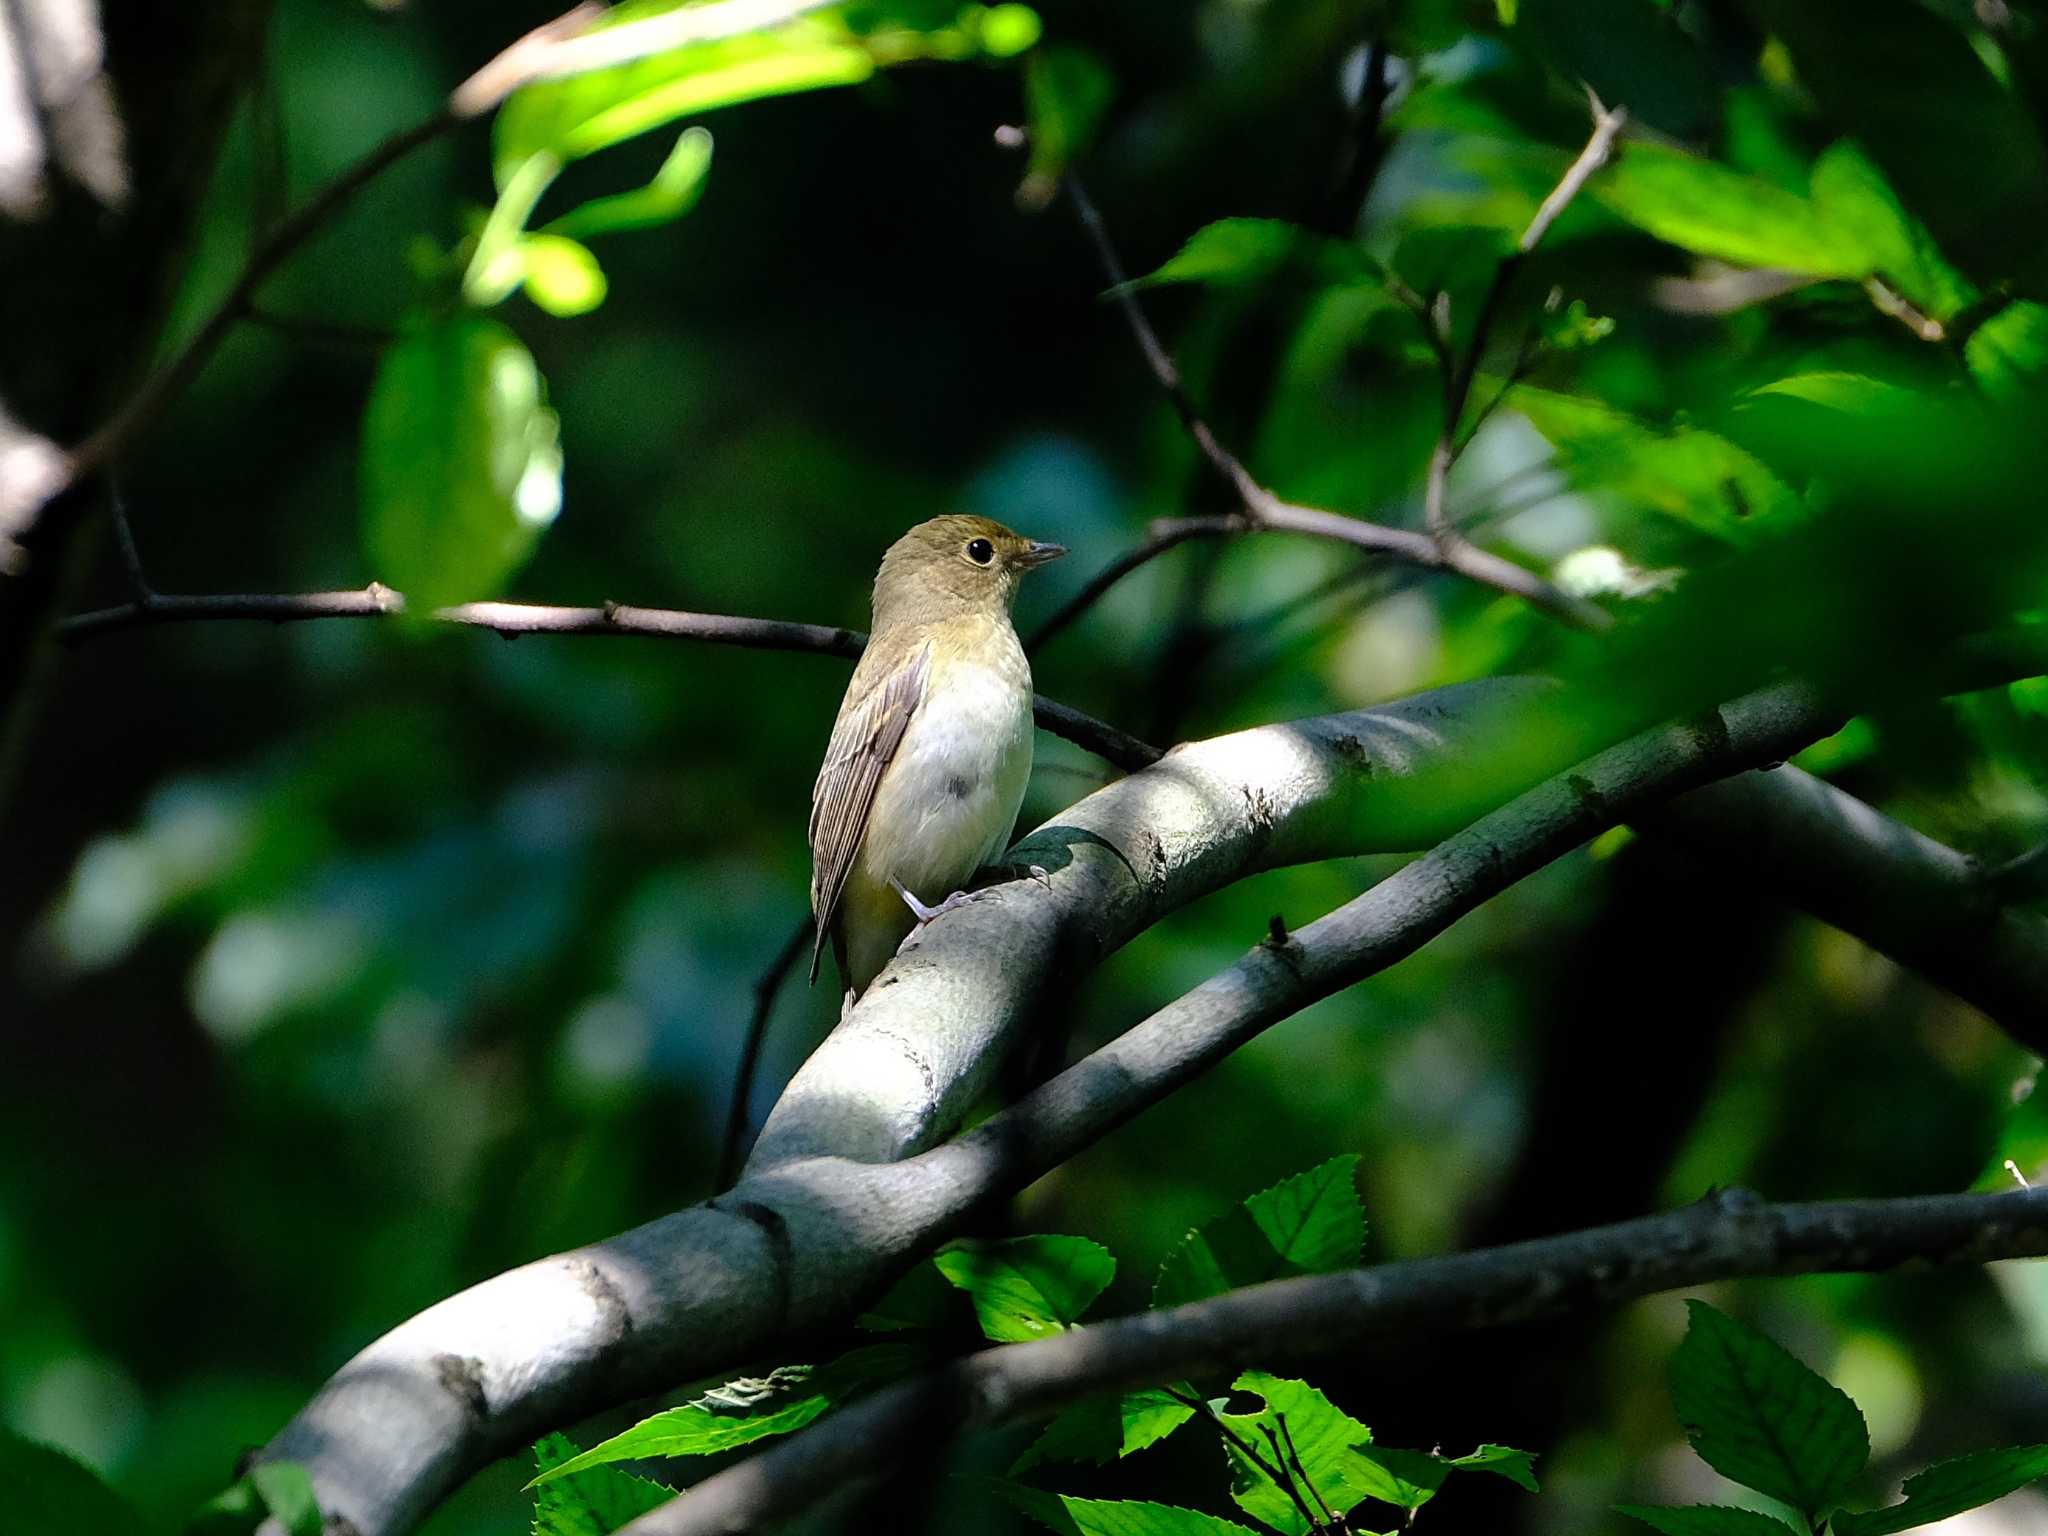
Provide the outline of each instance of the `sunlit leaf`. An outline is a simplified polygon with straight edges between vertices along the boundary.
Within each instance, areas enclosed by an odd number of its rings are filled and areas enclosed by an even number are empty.
[[[522,237],[519,247],[523,261],[525,291],[541,309],[559,317],[571,317],[592,311],[603,302],[607,292],[607,280],[593,253],[579,242],[557,234],[533,234]]]
[[[933,1258],[940,1273],[952,1284],[968,1293],[985,1336],[997,1342],[1021,1342],[1057,1332],[1074,1323],[1114,1276],[1115,1260],[1105,1247],[1077,1236],[1038,1235],[992,1242],[963,1242],[946,1248]]]
[[[764,1378],[735,1381],[682,1405],[656,1414],[589,1449],[543,1468],[534,1486],[592,1467],[623,1460],[713,1454],[800,1429],[836,1405],[908,1372],[926,1359],[916,1346],[891,1342],[860,1347],[821,1367],[784,1366]]]
[[[1190,1419],[1196,1410],[1162,1390],[1151,1389],[1116,1395],[1098,1395],[1076,1404],[1056,1416],[1010,1468],[1013,1475],[1046,1461],[1084,1461],[1099,1465],[1134,1453],[1160,1441]]]
[[[1150,1502],[1085,1499],[1046,1492],[1010,1482],[996,1482],[995,1489],[1019,1511],[1060,1536],[1255,1536],[1254,1532],[1239,1523],[1187,1509]]]
[[[1297,1463],[1313,1488],[1312,1509],[1319,1500],[1341,1515],[1369,1497],[1398,1503],[1388,1495],[1400,1491],[1400,1485],[1360,1450],[1370,1450],[1371,1430],[1332,1405],[1322,1393],[1303,1382],[1250,1371],[1233,1382],[1233,1391],[1253,1393],[1265,1401],[1257,1413],[1223,1413],[1224,1421],[1270,1465],[1275,1464],[1271,1443],[1277,1438],[1290,1467]],[[1232,1498],[1249,1514],[1289,1536],[1306,1536],[1309,1529],[1289,1493],[1231,1442],[1225,1443],[1232,1470]]]
[[[1283,1276],[1323,1272],[1352,1267],[1361,1261],[1366,1222],[1354,1187],[1358,1156],[1348,1153],[1254,1195],[1230,1211],[1190,1233],[1163,1264],[1151,1297],[1154,1307],[1172,1306]]]
[[[587,201],[543,226],[541,232],[584,240],[594,235],[656,227],[686,215],[700,198],[712,160],[713,136],[700,126],[684,130],[652,180],[642,188]]]
[[[2029,301],[2008,304],[1975,328],[1963,347],[1966,363],[1987,394],[2002,401],[2022,400],[2041,389],[2048,378],[2048,306]]]
[[[1532,1493],[1538,1491],[1532,1453],[1498,1445],[1483,1445],[1464,1457],[1448,1458],[1436,1453],[1359,1443],[1349,1447],[1360,1466],[1353,1471],[1353,1480],[1368,1490],[1369,1496],[1412,1512],[1433,1497],[1453,1473],[1463,1471],[1486,1472],[1501,1476]],[[1376,1469],[1379,1480],[1365,1468]]]
[[[578,1455],[575,1443],[562,1434],[548,1434],[533,1447],[538,1476],[528,1486],[537,1488],[533,1527],[534,1536],[609,1536],[621,1526],[676,1496],[673,1490],[610,1466],[587,1466],[587,1457]]]
[[[1813,165],[1810,194],[1817,213],[1858,248],[1862,265],[1894,286],[1900,294],[1933,319],[1946,321],[1974,297],[1974,289],[1943,259],[1925,228],[1905,209],[1881,171],[1856,143],[1844,140],[1828,148]]]
[[[1619,1505],[1618,1512],[1640,1521],[1669,1536],[1785,1536],[1793,1529],[1785,1522],[1765,1513],[1729,1506],[1702,1505],[1686,1506],[1655,1506]]]
[[[379,367],[364,418],[362,476],[365,545],[374,573],[424,608],[490,595],[523,564],[559,511],[561,464],[556,416],[546,405],[542,381],[531,355],[509,330],[480,316],[458,316],[421,325],[387,350]]]
[[[1737,172],[1700,157],[1652,143],[1629,142],[1588,186],[1589,194],[1620,217],[1649,234],[1696,254],[1746,266],[1780,268],[1819,277],[1863,278],[1873,269],[1868,257],[1849,232],[1836,227],[1807,200],[1764,181]]]
[[[1689,1331],[1670,1364],[1675,1411],[1700,1457],[1721,1474],[1817,1518],[1842,1495],[1869,1459],[1868,1437],[1861,1413],[1846,1395],[1770,1339],[1701,1302],[1691,1300]]]
[[[67,1454],[0,1429],[0,1509],[5,1509],[8,1528],[28,1532],[62,1532],[66,1536],[142,1536],[146,1529],[139,1517],[89,1469]]]
[[[1835,1536],[1883,1536],[1939,1521],[1992,1502],[2048,1475],[2048,1444],[1981,1451],[1936,1464],[1904,1482],[1904,1502],[1877,1511],[1837,1514],[1830,1523]]]

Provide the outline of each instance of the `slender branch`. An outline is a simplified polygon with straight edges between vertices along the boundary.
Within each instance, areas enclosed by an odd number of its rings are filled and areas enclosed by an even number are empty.
[[[592,29],[607,12],[601,4],[583,3],[516,40],[456,88],[434,114],[392,135],[339,174],[300,208],[286,216],[258,243],[228,291],[189,339],[86,439],[70,451],[59,491],[105,469],[188,387],[236,323],[246,317],[259,289],[283,263],[365,185],[416,149],[497,108],[515,89],[533,82],[607,67],[694,42],[714,40],[787,23],[822,8],[831,0],[718,0],[614,27]]]
[[[728,1188],[739,1172],[751,1098],[759,1061],[776,998],[784,981],[801,956],[812,934],[812,919],[807,915],[793,930],[754,984],[754,1003],[734,1078],[716,1172],[716,1188]]]
[[[802,623],[611,604],[583,607],[480,602],[435,609],[426,616],[431,622],[489,630],[509,638],[531,633],[654,636],[762,649],[797,651],[857,658],[867,639],[860,631]],[[68,645],[129,628],[166,623],[256,620],[280,623],[339,618],[386,618],[405,612],[404,596],[379,582],[359,590],[305,594],[157,595],[74,616],[58,625],[57,636]],[[1161,756],[1156,748],[1078,710],[1041,696],[1034,699],[1034,718],[1044,728],[1126,769],[1143,767]]]
[[[1273,1480],[1287,1494],[1312,1536],[1323,1531],[1323,1524],[1308,1504],[1301,1490],[1288,1470],[1286,1459],[1276,1432],[1271,1426],[1261,1424],[1259,1427],[1275,1459],[1280,1465],[1280,1475]]]
[[[1023,641],[1027,654],[1033,654],[1071,625],[1127,575],[1189,539],[1242,530],[1243,525],[1238,519],[1193,519],[1155,520],[1144,542],[1111,561],[1061,607],[1045,620]],[[1213,526],[1227,521],[1231,528]]]
[[[1543,240],[1558,217],[1611,156],[1615,140],[1628,119],[1625,108],[1606,109],[1588,92],[1595,124],[1585,146],[1538,208],[1513,251],[1498,263],[1483,297],[1464,356],[1445,372],[1442,428],[1430,460],[1425,487],[1425,525],[1443,542],[1461,540],[1447,513],[1447,479],[1461,448],[1460,431],[1472,389],[1503,299],[1521,265]],[[1439,358],[1449,361],[1448,325],[1425,319],[1425,330],[1442,337]]]
[[[619,1536],[737,1536],[789,1518],[836,1491],[880,1474],[904,1455],[932,1456],[936,1437],[1042,1415],[1096,1391],[1135,1389],[1189,1375],[1305,1358],[1391,1336],[1443,1335],[1524,1323],[1721,1281],[1822,1273],[1881,1273],[1900,1266],[1951,1266],[2048,1255],[2048,1189],[1803,1204],[1766,1204],[1744,1191],[1727,1191],[1677,1211],[1497,1248],[1271,1282],[1183,1306],[1075,1328],[1046,1339],[985,1349],[933,1374],[881,1389],[625,1526]]]
[[[1228,525],[1210,524],[1214,532],[1286,531],[1339,540],[1386,558],[1428,569],[1447,571],[1520,598],[1577,627],[1597,630],[1609,626],[1612,618],[1598,606],[1568,595],[1535,573],[1501,557],[1483,552],[1462,540],[1446,540],[1284,501],[1262,486],[1216,436],[1199,411],[1172,356],[1153,329],[1133,289],[1101,215],[1079,178],[1070,171],[1064,183],[1077,214],[1094,247],[1111,291],[1148,366],[1205,461],[1230,490],[1243,512]]]
[[[2028,902],[2048,894],[2048,843],[2043,843],[1993,868],[1984,878],[2002,902]]]

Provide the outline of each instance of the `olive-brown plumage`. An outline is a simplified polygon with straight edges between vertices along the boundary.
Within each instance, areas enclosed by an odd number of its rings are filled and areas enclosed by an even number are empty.
[[[813,860],[812,907],[817,933],[810,976],[815,980],[823,944],[829,935],[846,989],[857,995],[880,972],[918,919],[907,896],[934,905],[965,886],[1006,845],[1020,808],[1032,761],[1031,673],[1010,621],[1010,603],[1022,573],[1065,552],[1060,546],[1029,540],[986,518],[949,514],[910,528],[885,554],[875,581],[872,636],[847,688],[814,789],[809,837]]]

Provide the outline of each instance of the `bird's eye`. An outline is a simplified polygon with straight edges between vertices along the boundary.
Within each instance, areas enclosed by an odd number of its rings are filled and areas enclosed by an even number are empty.
[[[993,559],[995,552],[993,545],[989,539],[977,537],[966,544],[965,553],[968,559],[979,566],[988,566]]]

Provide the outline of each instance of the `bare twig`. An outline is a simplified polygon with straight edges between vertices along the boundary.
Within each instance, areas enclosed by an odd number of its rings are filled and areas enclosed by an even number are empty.
[[[1333,234],[1348,235],[1359,218],[1385,155],[1383,124],[1389,95],[1388,52],[1383,38],[1375,36],[1367,47],[1361,91],[1352,112],[1339,170],[1332,183],[1322,218],[1323,227]]]
[[[860,631],[803,623],[609,604],[596,607],[568,607],[479,601],[435,610],[425,616],[433,622],[489,630],[509,638],[527,634],[658,636],[760,649],[806,652],[857,658],[867,639]],[[404,596],[379,582],[361,590],[303,594],[153,596],[74,616],[58,625],[57,636],[68,645],[124,629],[167,623],[254,620],[282,623],[338,618],[387,618],[405,611]],[[1034,700],[1034,717],[1046,729],[1128,770],[1158,760],[1158,749],[1084,713],[1040,696]]]
[[[1111,561],[1059,609],[1041,623],[1023,642],[1027,654],[1035,652],[1074,622],[1126,576],[1167,551],[1192,538],[1243,530],[1237,519],[1193,519],[1155,520],[1144,542]],[[1228,530],[1213,525],[1222,520],[1235,525]]]
[[[721,1190],[731,1186],[739,1170],[748,1120],[748,1108],[763,1046],[776,999],[782,985],[807,946],[812,930],[812,919],[807,915],[793,930],[754,984],[754,1005],[736,1069],[717,1168],[716,1187]]]
[[[1610,157],[1615,140],[1627,120],[1626,108],[1607,109],[1588,92],[1595,125],[1583,149],[1538,208],[1514,249],[1498,263],[1480,304],[1464,355],[1452,364],[1447,317],[1433,313],[1424,319],[1424,332],[1439,339],[1438,355],[1445,366],[1442,428],[1430,460],[1425,486],[1425,524],[1438,540],[1450,545],[1463,539],[1448,518],[1446,490],[1449,471],[1462,448],[1460,429],[1502,300],[1522,264],[1541,242],[1559,216]]]
[[[1071,1329],[1044,1339],[986,1349],[936,1372],[865,1396],[623,1528],[619,1536],[737,1536],[788,1519],[830,1493],[881,1473],[904,1454],[933,1455],[933,1437],[1039,1416],[1095,1391],[1131,1389],[1204,1372],[1311,1356],[1394,1335],[1447,1334],[1519,1324],[1728,1279],[1826,1273],[1879,1273],[1901,1265],[1958,1265],[2048,1254],[2048,1189],[1809,1204],[1769,1204],[1744,1191],[1727,1191],[1676,1211],[1501,1247],[1262,1284],[1187,1305]]]
[[[1217,534],[1282,531],[1338,540],[1403,563],[1452,572],[1473,581],[1519,597],[1578,627],[1598,630],[1612,622],[1603,609],[1566,594],[1532,571],[1459,540],[1448,540],[1284,501],[1261,485],[1215,435],[1199,411],[1172,356],[1153,329],[1131,286],[1100,213],[1079,179],[1069,171],[1065,184],[1080,221],[1093,243],[1113,295],[1152,374],[1173,405],[1187,433],[1212,469],[1227,484],[1243,511],[1226,522],[1211,521],[1201,530]]]

